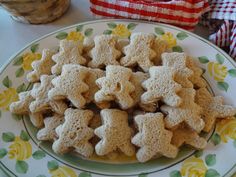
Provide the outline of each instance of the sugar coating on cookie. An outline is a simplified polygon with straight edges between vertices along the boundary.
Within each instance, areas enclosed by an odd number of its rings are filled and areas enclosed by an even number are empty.
[[[38,112],[44,112],[48,110],[51,110],[59,114],[64,114],[64,112],[67,108],[67,104],[62,101],[54,101],[49,99],[48,97],[48,93],[53,87],[52,83],[50,82],[56,77],[53,75],[43,75],[39,78],[41,82],[34,85],[33,89],[31,91],[31,95],[35,100],[30,103],[29,107],[31,112],[35,113]]]
[[[83,93],[87,92],[89,90],[89,86],[85,83],[85,80],[87,76],[87,68],[79,65],[67,64],[69,65],[64,65],[62,71],[61,75],[57,77],[52,80],[52,83],[54,87],[48,93],[48,97],[52,100],[62,100],[66,98],[76,107],[79,108],[83,108],[86,103],[86,99],[84,98]]]
[[[31,91],[27,91],[19,93],[19,101],[14,102],[10,104],[9,109],[10,107],[10,112],[14,113],[15,114],[28,114],[30,112],[29,107],[30,103],[35,99],[31,96]]]
[[[192,88],[193,86],[193,85],[189,79],[189,77],[193,75],[193,71],[186,67],[186,55],[183,53],[174,52],[170,53],[164,53],[161,55],[163,67],[164,66],[172,67],[175,71],[176,72],[175,79],[176,82],[182,85],[182,87],[187,88]]]
[[[156,107],[156,105],[154,104],[147,104],[147,105],[140,103],[141,96],[144,92],[145,91],[142,86],[142,82],[143,82],[150,76],[146,73],[140,72],[136,72],[134,73],[133,73],[130,80],[132,84],[133,84],[135,88],[134,92],[131,93],[131,97],[132,97],[134,101],[134,105],[138,105],[143,109],[146,111],[150,111],[151,112],[155,111]]]
[[[164,125],[163,116],[161,113],[147,113],[143,115],[139,115],[134,118],[136,126],[138,127],[138,132],[132,139],[132,143],[141,148],[136,153],[137,160],[141,162],[145,162],[151,159],[160,153],[160,154],[170,158],[175,158],[178,152],[178,148],[171,144],[172,132],[168,130],[166,130]]]
[[[209,91],[205,88],[201,88],[197,90],[196,95],[196,102],[203,108],[202,117],[205,123],[204,131],[209,132],[213,127],[217,118],[224,118],[228,117],[233,116],[236,114],[236,108],[232,106],[224,104],[224,100],[222,96],[212,96]]]
[[[165,105],[161,106],[161,111],[162,111],[167,114],[166,118],[165,119],[165,124],[167,128],[173,128],[179,125],[183,122],[184,122],[191,128],[199,133],[204,127],[205,125],[204,121],[201,119],[201,115],[200,115],[202,111],[201,107],[196,104],[195,102],[195,98],[196,92],[194,89],[190,88],[183,88],[178,94],[182,99],[182,104],[178,107],[173,107]]]
[[[58,75],[61,73],[63,65],[68,64],[82,64],[82,65],[86,63],[86,59],[82,56],[83,49],[83,45],[82,43],[78,41],[68,40],[61,40],[60,43],[60,49],[58,53],[52,56],[52,60],[56,63],[51,69],[52,74],[54,74]]]
[[[44,124],[44,127],[37,132],[37,139],[41,141],[52,141],[57,139],[57,135],[55,129],[64,122],[64,115],[55,114],[51,117],[48,117],[43,120]]]
[[[143,88],[147,91],[141,96],[141,103],[144,104],[156,103],[160,100],[161,100],[166,104],[172,106],[179,106],[182,100],[181,99],[177,94],[181,89],[182,88],[180,84],[179,84],[174,81],[175,71],[172,67],[162,66],[154,66],[149,69],[150,77],[149,79],[145,80],[142,84]]]
[[[93,116],[93,112],[89,110],[81,110],[69,108],[65,111],[65,119],[64,123],[56,128],[56,132],[58,136],[58,139],[53,143],[52,148],[54,152],[62,154],[67,152],[71,150],[72,147],[77,153],[78,153],[86,157],[92,156],[94,149],[89,140],[94,136],[93,129],[89,128],[88,125]]]
[[[94,40],[95,44],[95,47],[89,52],[89,56],[93,59],[87,65],[93,68],[100,68],[104,66],[111,65],[120,65],[118,61],[116,60],[121,56],[121,52],[116,48],[117,41],[117,37],[113,35],[97,35],[99,36],[95,36]]]
[[[153,49],[156,53],[156,57],[153,59],[154,65],[161,65],[161,57],[162,53],[166,52],[168,48],[168,45],[166,41],[161,39],[160,37],[156,37],[153,45]]]
[[[194,58],[188,57],[187,58],[186,63],[187,67],[193,71],[193,73],[189,78],[189,79],[194,85],[195,86],[199,88],[205,87],[207,86],[206,82],[202,77],[203,71],[197,64],[196,60]]]
[[[206,147],[207,143],[206,139],[202,137],[199,136],[197,132],[189,128],[185,127],[178,128],[172,131],[173,133],[173,135],[171,143],[176,146],[179,147],[185,144],[192,146],[193,148],[200,149],[204,149]]]
[[[155,51],[152,48],[153,43],[155,38],[154,35],[145,33],[132,33],[131,36],[130,43],[128,46],[124,47],[123,53],[125,54],[125,57],[121,58],[120,63],[122,64],[120,65],[132,67],[133,66],[138,65],[143,71],[148,72],[149,68],[154,65],[152,61],[156,55]]]
[[[132,75],[132,71],[131,69],[120,66],[114,65],[110,65],[106,67],[106,76],[98,79],[96,80],[96,84],[98,85],[100,89],[95,95],[95,99],[98,103],[106,101],[115,101],[119,104],[122,109],[127,109],[133,106],[134,102],[133,97],[132,99],[131,94],[135,89],[134,85],[132,84],[130,80]]]
[[[42,52],[42,58],[39,60],[34,61],[31,65],[32,65],[33,71],[29,72],[27,75],[27,80],[30,82],[36,82],[40,80],[40,76],[43,75],[50,75],[51,73],[51,68],[55,63],[52,59],[52,55],[54,54],[51,50],[47,49],[44,49]]]
[[[135,154],[135,149],[133,145],[131,143],[132,129],[129,127],[128,122],[128,114],[124,111],[123,111],[116,109],[103,109],[100,113],[102,120],[102,126],[99,127],[95,129],[94,133],[101,139],[97,145],[95,146],[95,150],[98,155],[102,156],[117,150],[119,150],[128,156],[131,156]]]

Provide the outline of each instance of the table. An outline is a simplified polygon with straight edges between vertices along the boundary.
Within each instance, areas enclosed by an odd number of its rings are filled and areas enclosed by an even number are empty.
[[[57,20],[53,22],[48,24],[36,25],[32,25],[20,23],[13,20],[5,10],[0,7],[0,67],[9,60],[9,58],[30,42],[40,37],[41,36],[66,26],[82,22],[91,20],[95,20],[95,17],[90,13],[89,8],[89,0],[72,0],[71,5],[66,14]],[[208,29],[200,26],[198,26],[194,32],[202,37],[207,38],[208,34]],[[1,170],[0,169],[0,177],[6,177]]]

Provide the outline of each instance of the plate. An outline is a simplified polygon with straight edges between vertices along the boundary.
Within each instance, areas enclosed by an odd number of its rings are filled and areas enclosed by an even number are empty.
[[[150,161],[146,163],[139,163],[136,161],[127,161],[123,160],[114,162],[109,162],[94,159],[86,160],[72,153],[65,155],[58,155],[51,151],[51,142],[39,142],[36,138],[37,129],[33,127],[27,116],[18,116],[10,113],[8,108],[10,103],[18,99],[17,93],[29,89],[33,86],[27,82],[25,78],[26,73],[31,70],[31,63],[35,60],[40,58],[42,49],[47,48],[57,49],[60,40],[67,38],[73,40],[82,40],[86,37],[91,37],[98,34],[116,34],[123,38],[129,38],[130,34],[136,32],[142,32],[153,33],[158,36],[167,41],[170,50],[178,52],[183,51],[196,58],[200,66],[205,71],[203,75],[208,84],[208,87],[213,94],[224,96],[226,103],[236,106],[236,63],[223,51],[206,40],[190,32],[168,25],[161,24],[127,20],[101,20],[77,24],[46,35],[28,45],[11,58],[9,62],[1,69],[0,78],[0,107],[1,111],[0,126],[0,166],[9,176],[35,176],[39,177],[50,176],[90,177],[103,176],[137,176],[141,177],[162,176],[178,177],[183,176],[211,177],[220,176],[231,176],[236,169],[236,160],[235,156],[236,146],[236,119],[234,120],[219,122],[211,133],[205,135],[209,141],[206,149],[202,151],[195,151],[188,148],[183,148],[176,159],[161,158]]]

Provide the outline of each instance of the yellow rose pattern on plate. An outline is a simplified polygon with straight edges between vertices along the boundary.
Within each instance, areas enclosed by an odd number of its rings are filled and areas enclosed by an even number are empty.
[[[207,168],[205,165],[203,160],[199,158],[193,157],[190,158],[185,160],[182,165],[180,172],[182,176],[193,177],[204,177],[206,172]]]
[[[0,108],[7,111],[9,110],[9,105],[13,102],[17,101],[18,99],[18,94],[15,88],[9,88],[5,90],[4,89],[1,93],[0,91]]]
[[[32,53],[28,52],[28,53],[23,54],[23,61],[22,68],[26,71],[28,71],[32,69],[32,66],[31,65],[33,61],[41,59],[41,54],[39,53]]]
[[[74,31],[70,31],[72,32],[69,32],[66,38],[67,40],[71,40],[83,42],[84,38],[84,35],[80,32]]]
[[[216,126],[216,132],[220,135],[221,139],[224,143],[227,143],[229,138],[234,139],[232,140],[236,140],[236,119],[234,118],[230,119],[225,119],[218,122]]]
[[[49,172],[52,176],[50,177],[77,177],[77,175],[74,170],[66,166],[62,166],[58,167],[58,168],[54,170],[50,170]]]
[[[220,82],[224,81],[224,80],[228,73],[227,71],[228,71],[226,66],[223,65],[216,62],[209,62],[207,66],[209,74],[217,81],[222,81]]]
[[[176,46],[177,42],[176,38],[174,37],[172,33],[168,32],[165,32],[161,37],[161,39],[167,42],[168,46],[168,48],[172,48],[172,47]]]
[[[22,140],[18,135],[9,147],[8,156],[11,159],[21,160],[25,160],[31,157],[32,153],[32,148],[31,144],[27,141]]]

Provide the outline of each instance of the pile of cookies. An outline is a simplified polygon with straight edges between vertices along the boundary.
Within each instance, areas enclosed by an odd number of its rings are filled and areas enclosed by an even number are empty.
[[[41,59],[32,63],[33,71],[27,74],[28,81],[34,83],[33,89],[19,94],[19,101],[10,104],[10,111],[16,114],[29,115],[32,124],[39,129],[36,137],[41,141],[53,141],[52,148],[56,153],[63,154],[72,151],[76,152],[85,157],[91,157],[94,153],[98,156],[108,156],[113,153],[124,154],[128,156],[136,156],[138,161],[145,162],[161,155],[170,158],[175,158],[180,147],[186,143],[194,149],[204,149],[208,141],[199,135],[201,131],[208,132],[214,127],[217,118],[229,118],[236,114],[236,108],[224,104],[221,96],[212,96],[206,88],[207,84],[202,77],[202,70],[197,65],[196,60],[183,53],[169,52],[166,43],[152,34],[140,33],[132,33],[130,40],[121,39],[113,35],[99,35],[92,39],[85,39],[83,43],[77,41],[67,40],[61,40],[59,52],[55,53],[48,49],[43,50]]]

